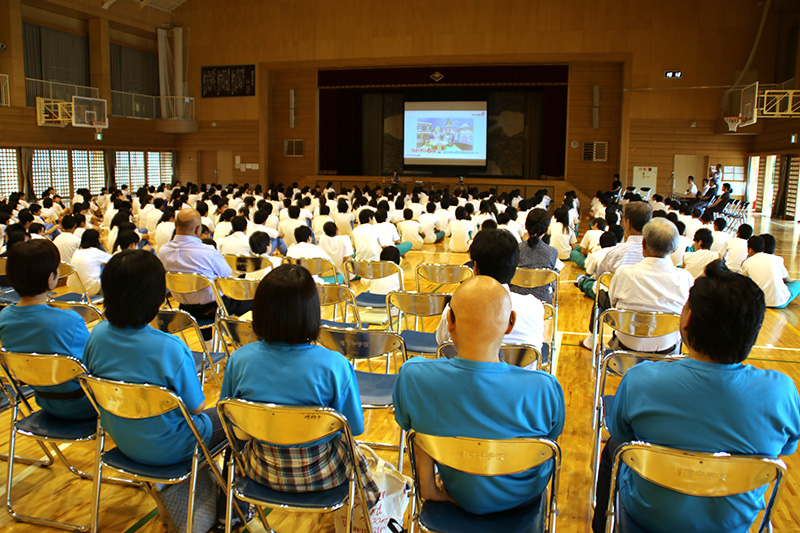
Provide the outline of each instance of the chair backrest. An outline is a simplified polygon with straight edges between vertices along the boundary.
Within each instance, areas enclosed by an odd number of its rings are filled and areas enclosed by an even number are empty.
[[[105,320],[103,313],[98,308],[91,304],[76,302],[67,302],[49,301],[48,305],[55,308],[73,311],[79,314],[83,319],[87,325],[96,322]]]
[[[350,359],[362,359],[376,357],[400,350],[404,362],[407,358],[405,344],[401,336],[391,332],[379,330],[363,330],[333,328],[321,326],[317,343],[327,348],[338,352]]]
[[[150,322],[150,326],[160,331],[171,334],[177,334],[189,329],[193,329],[198,336],[202,339],[202,334],[196,321],[188,312],[180,310],[166,309],[159,309],[154,319]]]
[[[603,312],[600,318],[600,326],[601,340],[604,328],[608,327],[618,332],[641,338],[662,336],[679,331],[680,316],[676,314],[653,312],[634,311],[611,308]]]
[[[554,293],[553,304],[558,306],[559,286],[560,277],[558,272],[552,269],[536,268],[517,268],[511,284],[521,287],[530,288],[540,287],[554,283]]]
[[[428,263],[422,263],[417,266],[415,271],[417,291],[420,292],[420,283],[422,279],[433,283],[442,284],[453,284],[460,283],[474,276],[474,272],[470,267],[463,265],[451,265]]]
[[[235,273],[240,274],[255,272],[268,268],[272,268],[273,265],[269,258],[261,256],[235,255],[233,254],[224,254],[223,257],[227,263]]]
[[[13,352],[2,349],[0,355],[3,365],[10,377],[24,384],[36,387],[43,387],[59,385],[73,380],[87,372],[86,367],[77,359],[70,356],[54,354],[44,354]]]
[[[365,279],[380,279],[395,274],[399,276],[401,290],[404,290],[404,283],[403,272],[399,265],[391,261],[365,261],[348,259],[344,264],[347,274]]]
[[[220,295],[224,295],[235,300],[253,300],[260,281],[250,279],[229,277],[227,278],[215,278],[214,283],[217,290]]]
[[[109,380],[89,375],[81,375],[80,381],[87,395],[94,405],[118,417],[129,419],[143,419],[162,415],[175,409],[186,409],[177,395],[173,392],[163,387],[147,384],[138,384]]]
[[[607,291],[610,286],[611,281],[613,277],[613,272],[607,272],[600,275],[597,279],[595,291],[596,295],[599,294],[599,288],[604,287]]]
[[[426,293],[394,291],[386,295],[387,309],[389,310],[390,324],[390,330],[394,320],[392,311],[392,307],[398,309],[405,317],[412,316],[416,319],[414,326],[416,330],[419,326],[418,318],[425,317],[440,316],[443,312],[452,295],[444,293]],[[396,332],[400,333],[403,321],[403,316],[397,316],[397,323]]]
[[[349,427],[347,421],[334,409],[323,407],[294,407],[252,402],[233,398],[221,400],[217,405],[220,418],[241,432],[254,439],[276,445],[301,445],[316,441],[344,430]]]
[[[169,292],[173,294],[181,294],[183,295],[192,294],[207,290],[211,292],[220,312],[226,312],[219,294],[214,283],[203,275],[196,273],[166,272],[166,286]]]
[[[611,496],[608,509],[609,526],[614,525],[614,504],[619,468],[623,463],[644,479],[665,488],[685,495],[701,497],[724,497],[749,492],[775,482],[758,531],[766,531],[771,513],[779,498],[784,475],[787,471],[786,464],[780,459],[761,456],[734,455],[726,453],[709,453],[678,449],[641,442],[624,443],[616,452],[611,483]]]
[[[219,317],[217,320],[222,335],[235,345],[235,349],[249,343],[257,342],[258,338],[253,330],[252,322],[230,317]]]
[[[7,257],[0,257],[0,276],[5,276],[6,274],[6,269]]]
[[[335,306],[339,304],[344,304],[344,317],[346,313],[347,306],[351,308],[353,313],[353,318],[352,322],[356,324],[359,329],[361,326],[361,322],[355,298],[354,292],[348,286],[337,284],[321,284],[317,283],[316,286],[320,302],[320,306]]]
[[[323,276],[331,276],[336,277],[336,268],[334,263],[330,259],[316,258],[301,258],[283,257],[283,264],[293,264],[302,266],[308,270],[312,275]]]
[[[537,363],[537,368],[541,368],[541,353],[537,348],[531,345],[523,344],[503,344],[500,348],[500,355],[503,361],[510,365],[521,367],[525,367],[533,363]],[[444,357],[450,359],[457,356],[458,352],[456,345],[450,342],[442,344],[437,348],[437,358]]]
[[[58,274],[59,280],[68,278],[73,275],[75,280],[77,280],[79,286],[82,294],[81,301],[86,302],[92,301],[91,300],[88,295],[84,285],[77,272],[71,264],[67,262],[61,261],[59,265]]]
[[[624,377],[627,371],[644,361],[660,362],[658,361],[671,362],[676,361],[686,358],[682,355],[666,355],[639,353],[623,351],[614,351],[604,357],[602,361],[601,371],[605,375],[612,373],[620,377]]]

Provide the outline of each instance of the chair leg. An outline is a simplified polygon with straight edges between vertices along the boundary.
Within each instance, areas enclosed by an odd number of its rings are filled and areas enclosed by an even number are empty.
[[[189,495],[186,524],[186,533],[193,533],[193,518],[195,498],[196,486],[198,472],[199,458],[199,452],[196,447],[192,459],[192,467],[189,482]]]
[[[235,468],[233,455],[232,452],[228,462],[228,473],[226,483],[226,501],[225,524],[224,533],[231,533],[232,529],[233,507],[233,502],[234,498],[233,491],[233,482],[235,474]]]
[[[591,503],[593,510],[596,506],[597,486],[601,451],[602,441],[602,421],[598,420],[604,415],[600,411],[599,416],[595,414],[596,422],[596,426],[592,451],[592,482],[590,494],[591,494]]]
[[[404,455],[406,438],[406,431],[403,429],[401,429],[398,457],[398,471],[402,473],[404,459]]]
[[[99,512],[101,488],[102,472],[102,455],[104,448],[104,432],[100,426],[99,417],[97,424],[98,428],[98,436],[96,440],[95,461],[93,487],[93,498],[91,524],[91,529],[92,533],[98,533],[99,517]]]

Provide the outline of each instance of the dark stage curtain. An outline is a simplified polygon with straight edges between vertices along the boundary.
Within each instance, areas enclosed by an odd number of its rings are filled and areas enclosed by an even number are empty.
[[[362,167],[362,95],[360,91],[337,90],[319,90],[319,163],[321,171],[335,170],[340,175],[360,175]]]
[[[564,176],[566,139],[567,86],[562,86],[544,87],[543,104],[542,108],[543,115],[542,158],[541,171],[544,176],[557,177]]]
[[[318,83],[320,88],[329,87],[347,88],[352,87],[406,86],[499,85],[544,85],[556,83],[566,83],[568,76],[568,65],[513,65],[511,66],[439,66],[404,68],[367,69],[336,70],[318,71]],[[436,72],[444,75],[439,82],[430,77]]]

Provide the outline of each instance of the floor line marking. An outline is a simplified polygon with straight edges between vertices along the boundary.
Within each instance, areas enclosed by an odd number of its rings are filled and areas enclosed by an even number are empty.
[[[38,469],[41,468],[47,468],[40,466],[34,465],[30,465],[24,469],[20,472],[13,478],[13,482],[15,483],[23,480]],[[68,448],[73,444],[71,443],[63,443],[58,446],[62,452]],[[7,490],[7,486],[3,485],[0,489],[0,497],[5,496]],[[43,455],[38,461],[43,461],[47,460],[47,457]],[[54,464],[59,461],[57,457],[54,457]]]

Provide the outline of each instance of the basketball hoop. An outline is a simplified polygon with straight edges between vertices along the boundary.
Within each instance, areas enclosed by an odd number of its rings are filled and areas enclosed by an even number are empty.
[[[741,116],[725,116],[724,119],[728,126],[730,132],[735,132],[740,124],[741,124],[743,120]]]

